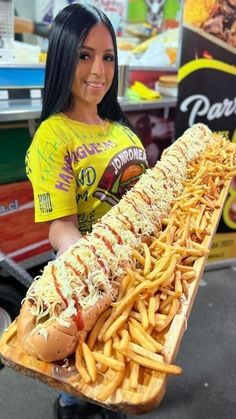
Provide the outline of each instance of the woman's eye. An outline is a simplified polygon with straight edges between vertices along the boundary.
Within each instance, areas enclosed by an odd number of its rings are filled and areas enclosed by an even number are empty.
[[[79,60],[84,60],[85,61],[90,59],[88,58],[90,58],[88,53],[80,53],[79,58]]]
[[[112,55],[105,55],[104,58],[105,61],[111,62],[115,61],[115,57]]]

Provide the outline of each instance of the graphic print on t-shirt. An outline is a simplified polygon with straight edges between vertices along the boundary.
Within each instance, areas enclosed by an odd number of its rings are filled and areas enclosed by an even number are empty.
[[[98,184],[97,189],[94,193],[93,196],[97,198],[102,202],[106,202],[112,206],[118,203],[121,198],[128,190],[132,188],[147,167],[147,163],[145,151],[138,147],[128,147],[128,148],[118,153],[111,159]]]

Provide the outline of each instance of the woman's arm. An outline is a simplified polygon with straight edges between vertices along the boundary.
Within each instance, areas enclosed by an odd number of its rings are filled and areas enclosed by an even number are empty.
[[[57,252],[57,256],[59,256],[66,251],[69,246],[77,242],[82,236],[78,228],[77,214],[56,219],[50,223],[49,234],[49,241],[52,246]]]

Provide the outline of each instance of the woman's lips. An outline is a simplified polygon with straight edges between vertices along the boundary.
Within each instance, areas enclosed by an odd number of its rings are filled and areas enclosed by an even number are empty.
[[[94,82],[86,81],[85,84],[89,87],[95,88],[96,89],[100,89],[104,87],[105,83],[103,82]]]

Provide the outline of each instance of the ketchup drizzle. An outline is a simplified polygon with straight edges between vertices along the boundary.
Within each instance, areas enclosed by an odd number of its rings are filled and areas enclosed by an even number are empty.
[[[80,276],[81,274],[81,272],[74,267],[68,262],[65,262],[65,266],[71,269],[75,274],[75,275]]]
[[[67,300],[62,293],[58,283],[57,280],[56,275],[56,271],[55,273],[56,269],[55,266],[52,266],[52,274],[54,281],[54,283],[56,291],[57,292],[67,308],[68,306],[68,302]]]
[[[143,194],[147,197],[146,198],[147,201],[146,201],[150,206],[151,204],[151,200],[147,193],[144,191],[143,190]]]
[[[186,158],[186,154],[183,150],[181,146],[178,144],[176,144],[176,148],[179,149],[183,156]]]
[[[83,330],[84,328],[84,322],[82,316],[79,302],[77,297],[75,296],[74,295],[73,299],[75,302],[75,307],[77,311],[76,315],[73,315],[72,317],[76,325],[78,330]]]
[[[94,233],[95,236],[103,241],[105,245],[112,254],[115,254],[111,244],[108,239],[107,239],[103,236],[98,233]],[[93,247],[95,246],[90,246]],[[95,252],[96,254],[96,249]]]
[[[136,193],[138,193],[141,197],[143,201],[149,205],[150,205],[151,201],[150,203],[150,199],[147,194],[143,191],[144,192],[136,191]],[[143,195],[145,195],[146,199],[145,199]]]
[[[167,175],[165,171],[163,169],[159,169],[162,171],[164,179],[165,181],[167,179]],[[168,167],[164,166],[166,170],[168,170],[169,173],[171,173],[170,169]]]
[[[106,223],[102,223],[112,232],[112,234],[116,237],[118,244],[122,244],[123,242],[122,238],[121,237],[117,232],[117,231],[107,224]]]
[[[136,205],[135,206],[134,202],[126,198],[127,203],[128,203],[134,208],[135,212],[139,213],[139,212]]]
[[[96,248],[92,245],[90,245],[91,249],[93,253],[97,258],[97,260],[100,265],[104,270],[107,275],[111,274],[110,273],[110,270],[108,269],[107,268],[103,260],[98,256],[96,252]],[[95,234],[96,236],[96,233]]]
[[[123,218],[124,216],[125,221],[127,222],[130,227],[131,228],[129,228],[132,233],[135,233],[135,230],[133,224],[128,218],[127,216],[122,213],[119,207],[117,208],[119,213]]]
[[[79,257],[81,256],[76,255],[76,257],[80,264],[84,267],[85,273],[87,276],[88,274],[88,268],[84,261]]]

